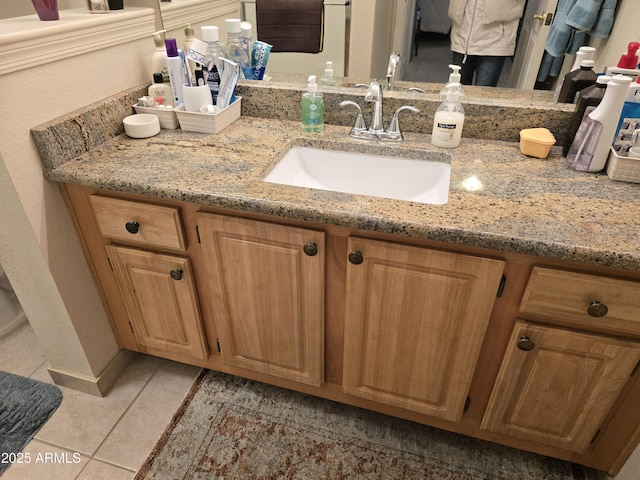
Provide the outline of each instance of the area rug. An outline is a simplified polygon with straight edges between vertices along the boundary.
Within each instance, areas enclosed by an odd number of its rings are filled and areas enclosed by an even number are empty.
[[[311,396],[216,372],[204,370],[198,378],[165,432],[136,476],[136,480],[252,479],[408,479],[469,480],[510,479],[579,480],[591,478],[588,468],[478,440]]]
[[[56,386],[5,372],[0,372],[0,454],[2,458],[0,465],[0,475],[13,462],[13,458],[21,451],[55,411],[61,402],[62,396],[60,389]]]

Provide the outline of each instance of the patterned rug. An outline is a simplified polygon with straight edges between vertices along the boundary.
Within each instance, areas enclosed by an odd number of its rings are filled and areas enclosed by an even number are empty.
[[[15,455],[21,451],[55,411],[61,402],[62,396],[60,389],[56,386],[5,372],[0,372],[0,457],[0,475],[14,460]]]
[[[574,480],[590,478],[590,471],[584,467],[447,432],[411,422],[264,384],[204,369],[165,432],[136,476],[136,480],[165,479],[185,480],[204,479],[436,479],[464,480],[515,479]]]

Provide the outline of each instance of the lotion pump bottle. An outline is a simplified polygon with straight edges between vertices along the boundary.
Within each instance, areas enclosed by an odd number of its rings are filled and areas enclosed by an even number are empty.
[[[464,96],[464,91],[463,87],[461,83],[461,73],[460,75],[461,66],[450,64],[449,67],[453,71],[450,73],[448,82],[444,85],[440,92],[441,100],[446,100],[447,94],[451,85],[458,89],[459,93],[459,97]]]
[[[324,128],[324,94],[317,92],[316,76],[311,74],[308,78],[307,92],[303,93],[301,100],[301,116],[302,130],[306,132],[321,132]]]
[[[154,37],[155,49],[151,58],[151,78],[156,73],[161,73],[164,79],[168,79],[167,54],[164,40],[162,34],[166,31],[161,30],[154,33]]]
[[[327,61],[325,65],[324,73],[322,78],[319,80],[322,85],[332,86],[336,86],[337,82],[334,76],[333,63],[332,61]]]
[[[438,108],[435,114],[433,126],[431,143],[435,146],[443,148],[455,148],[460,144],[465,115],[463,107],[459,100],[460,96],[459,90],[459,86],[453,83],[448,88],[446,99]]]

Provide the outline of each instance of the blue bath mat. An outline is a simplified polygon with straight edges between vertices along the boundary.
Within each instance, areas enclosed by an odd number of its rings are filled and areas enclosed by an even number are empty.
[[[9,462],[14,455],[22,450],[50,417],[58,407],[62,399],[62,393],[56,386],[5,372],[0,372],[0,455]],[[0,463],[0,476],[10,464],[4,461]]]

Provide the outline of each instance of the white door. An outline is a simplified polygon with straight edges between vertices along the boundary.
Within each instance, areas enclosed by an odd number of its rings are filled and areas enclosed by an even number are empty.
[[[508,86],[512,88],[525,89],[533,89],[544,52],[544,47],[558,2],[558,0],[529,0],[523,18],[520,36],[516,50]]]

